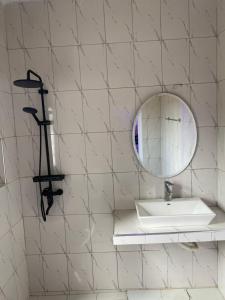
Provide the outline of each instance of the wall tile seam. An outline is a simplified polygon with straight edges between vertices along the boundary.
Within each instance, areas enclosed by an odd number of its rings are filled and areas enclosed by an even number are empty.
[[[55,46],[51,45],[32,47],[26,47],[6,49],[7,48],[1,47],[9,51],[10,52],[15,52],[21,50],[24,52],[31,50],[44,49],[48,49],[67,48],[77,48],[79,49],[83,47],[103,46],[105,46],[105,48],[106,50],[108,46],[113,45],[122,45],[126,44],[129,45],[133,45],[131,46],[138,44],[158,43],[170,41],[188,41],[205,39],[206,40],[210,39],[215,41],[219,38],[216,36],[209,36],[207,37],[186,38],[168,39],[152,40],[140,41],[118,42],[102,43],[90,44],[70,45],[69,44],[67,45]]]
[[[0,286],[0,292],[2,290],[3,292],[5,288],[13,277],[16,276],[18,277],[18,273],[17,270],[14,270],[6,282],[1,288]],[[23,262],[24,263],[23,261],[21,264],[21,266]]]
[[[178,87],[185,86],[187,87],[192,86],[211,85],[215,84],[215,85],[221,82],[225,81],[225,79],[222,79],[218,81],[209,81],[211,82],[205,81],[200,82],[184,83],[176,83],[160,85],[151,85],[145,86],[147,85],[126,86],[116,87],[105,88],[95,89],[83,89],[83,92],[94,91],[105,91],[110,90],[114,91],[119,90],[126,90],[130,89],[135,90],[135,94],[136,93],[138,92],[136,90],[144,88],[155,88],[159,87],[160,88],[164,88],[166,93],[168,87]],[[50,91],[49,94],[55,96],[56,94],[60,94],[72,92],[80,92],[81,94],[81,90],[73,90],[69,89],[71,90],[58,90]],[[20,93],[16,92],[11,94],[13,95],[11,96],[22,95],[26,95],[26,93],[22,92]],[[28,94],[35,95],[37,94],[35,92],[31,92]],[[5,93],[1,91],[0,91],[0,93]]]
[[[225,28],[222,32],[217,35],[217,44],[216,42],[217,48],[217,53],[216,51],[217,59],[217,83],[219,83],[225,80],[225,78],[219,78],[218,62],[218,58],[219,48],[220,50],[219,45],[219,41],[221,37],[225,32]]]
[[[221,37],[221,36],[225,30],[219,31],[218,20],[218,4],[217,2],[217,7],[216,20],[217,30],[216,55],[217,79],[217,95],[216,93],[217,99],[217,115],[218,125],[218,129],[220,128],[219,119],[219,86],[222,82],[223,84],[224,79],[219,79],[219,70],[218,65],[219,63],[218,58],[219,44],[219,40]],[[218,163],[217,165],[217,205],[219,205],[220,201],[219,196],[220,184],[219,180],[220,172],[224,172],[222,170],[221,171]],[[219,267],[220,251],[219,246],[219,242],[217,242],[217,276],[218,286],[219,288],[220,278]],[[218,136],[217,134],[217,159],[219,156],[219,150],[218,143],[219,141]],[[218,134],[218,130],[217,133]]]
[[[14,124],[14,136],[16,139],[16,144],[17,160],[17,164],[19,163],[18,152],[18,147],[16,135],[15,124],[15,114],[14,103],[12,95],[12,85],[10,84],[10,95],[11,93],[12,103],[13,114]],[[6,29],[6,38],[7,52],[8,66],[9,72],[9,76],[10,82],[11,84],[12,80],[12,76],[11,71],[9,58],[8,41],[8,33]],[[20,194],[21,204],[22,206],[22,202],[21,185],[20,187]],[[7,28],[6,23],[6,21],[4,17],[5,27],[6,28]],[[19,180],[19,175],[18,178]],[[20,185],[20,182],[19,183]]]
[[[72,290],[68,292],[64,291],[66,292],[54,291],[56,292],[31,292],[33,293],[29,296],[33,297],[52,296],[62,296],[79,295],[89,295],[94,293],[96,297],[97,297],[100,292],[104,293],[104,291],[108,294],[116,292],[126,292],[126,289],[117,289],[119,290],[110,289],[104,290],[106,289],[101,289],[91,292],[90,290],[84,291],[86,290]],[[33,300],[32,297],[31,300]],[[38,299],[33,299],[36,300]],[[65,299],[68,300],[70,299]]]
[[[98,175],[103,174],[101,175],[108,174],[129,174],[137,173],[135,174],[142,173],[147,173],[151,176],[154,177],[153,175],[144,169],[142,168],[144,167],[140,166],[141,169],[135,169],[127,171],[120,171],[114,170],[116,171],[102,172],[97,172],[91,173],[93,172],[83,173],[65,173],[65,176],[77,176]],[[183,171],[188,170],[212,170],[217,169],[216,167],[212,167],[192,168],[189,166]],[[20,179],[32,178],[34,176],[21,176]],[[158,180],[163,180],[163,178],[159,178],[158,176]],[[218,128],[216,127],[206,127],[209,128]],[[221,127],[222,128],[225,126]],[[178,175],[180,175],[179,173]]]
[[[15,135],[11,135],[7,136],[4,136],[0,137],[1,140],[6,140],[13,139],[13,137],[16,141],[17,136]]]
[[[217,37],[223,34],[224,32],[225,34],[225,29],[223,29],[217,32]]]
[[[141,249],[137,250],[119,250],[111,251],[113,250],[107,251],[101,251],[81,252],[67,252],[69,253],[61,252],[50,252],[30,253],[26,253],[26,256],[30,257],[39,256],[44,256],[59,255],[63,255],[67,257],[68,255],[73,254],[78,256],[79,255],[84,254],[92,256],[90,255],[94,254],[107,254],[111,253],[113,254],[116,252],[124,254],[129,253],[163,253],[167,255],[165,256],[170,256],[163,248],[163,246],[162,247],[162,249],[152,249],[147,250],[139,248]],[[215,251],[218,249],[217,244],[217,242],[212,240],[210,243],[203,248],[199,248],[202,250],[208,250]],[[167,245],[164,247],[173,247],[177,244],[175,243],[167,243],[165,244],[161,244],[161,245]],[[153,246],[158,245],[160,244],[140,244],[134,246],[150,246],[148,245],[155,247]],[[210,245],[211,242],[216,244],[216,246],[214,246]]]
[[[14,136],[16,136],[15,125],[15,116],[14,103],[12,95],[12,86],[11,84],[12,80],[12,76],[11,72],[9,56],[8,43],[8,33],[7,31],[6,20],[4,16],[4,21],[6,33],[6,43],[7,55],[8,67],[9,77],[10,83],[9,81],[10,92],[9,92],[11,96],[12,100],[13,117],[14,121]],[[18,152],[18,148],[16,143],[17,154]]]
[[[82,120],[84,128],[86,126],[85,122],[84,111],[84,101],[83,96],[84,98],[83,91],[82,81],[81,62],[81,49],[82,48],[78,47],[78,60],[79,76],[79,80],[80,88],[82,103]],[[75,12],[74,10],[76,24],[75,22],[76,29],[77,39],[79,39],[78,22],[77,13],[78,8],[77,1],[75,1]],[[87,160],[87,148],[86,139],[84,138],[85,165],[85,169],[86,173],[88,169]],[[90,198],[88,185],[88,181],[86,182],[87,198],[87,206],[88,214],[90,211]],[[92,282],[93,288],[95,283],[94,273],[93,258],[91,255],[91,272]],[[69,259],[68,261],[68,265],[67,269],[68,275],[68,286],[70,290],[70,287],[71,289],[69,277],[70,279],[69,272]],[[88,218],[89,232],[91,232],[91,215],[89,215]],[[90,235],[90,252],[92,252],[93,248],[92,238]],[[65,235],[67,235],[67,231],[65,227]],[[69,244],[67,240],[67,248]],[[67,253],[69,251],[68,247],[67,249]],[[107,67],[106,70],[107,72]],[[64,202],[64,197],[63,200]]]
[[[73,136],[80,135],[85,136],[90,135],[101,134],[105,134],[124,133],[131,133],[131,135],[133,131],[132,127],[130,130],[124,129],[126,130],[115,130],[97,131],[90,131],[76,132],[54,133],[49,133],[48,136],[54,136],[58,137],[63,136],[68,136],[75,135]],[[14,138],[18,138],[16,139],[31,137],[29,138],[35,137],[39,137],[39,135],[37,134],[26,134],[28,135],[23,135],[9,136],[1,138],[0,139]],[[218,125],[196,125],[197,128],[213,128],[218,127]],[[223,127],[222,125],[221,127]]]
[[[215,84],[219,82],[217,81],[201,81],[203,82],[176,83],[156,85],[155,84],[151,85],[145,85],[125,86],[112,87],[98,88],[83,88],[82,90],[83,92],[90,91],[100,91],[115,90],[126,89],[143,88],[162,87],[162,86],[166,88],[172,86],[183,86],[200,85]],[[49,91],[49,94],[53,95],[62,93],[75,92],[81,92],[81,90],[77,89],[69,89],[65,90],[55,90]],[[32,91],[26,92],[26,89],[24,92],[20,92],[16,91],[17,92],[12,92],[12,95],[18,95],[25,94],[23,95],[32,94],[37,94],[37,92]],[[220,81],[224,81],[225,79],[221,79]]]
[[[218,84],[225,82],[225,78],[224,79],[220,79],[217,81],[217,85]]]
[[[0,292],[2,288],[3,291],[4,289],[13,277],[15,276],[19,278],[19,273],[18,271],[23,264],[26,264],[26,259],[24,256],[24,260],[20,261],[20,263],[16,266],[15,264],[13,267],[13,271],[8,279],[5,284],[1,287],[0,288]]]
[[[7,95],[12,95],[10,91],[4,90],[3,91],[1,88],[0,93],[9,94]],[[10,85],[10,84],[9,83],[9,85]],[[9,87],[9,89],[10,89],[10,88]]]
[[[213,81],[207,82],[209,81],[193,82],[181,84],[182,83],[176,83],[157,85],[147,85],[149,86],[144,85],[126,86],[112,87],[108,88],[92,89],[83,89],[82,92],[95,91],[119,90],[123,90],[134,89],[132,90],[138,89],[136,90],[143,88],[150,88],[157,87],[162,88],[164,87],[166,93],[167,88],[172,86],[176,87],[183,86],[194,86],[203,85],[218,84],[216,83],[225,81],[225,79],[222,79],[218,81]],[[81,90],[76,89],[72,90],[71,89],[69,90],[58,90],[50,91],[49,94],[54,96],[56,94],[63,93],[76,92],[80,92],[81,94]],[[26,95],[26,93],[20,92],[22,93],[15,92],[17,93],[12,93],[13,96],[20,95]],[[34,92],[29,93],[35,95],[36,93]]]
[[[218,3],[216,3],[216,114],[217,118],[216,122],[217,127],[218,128],[219,120],[218,100]],[[217,162],[217,169],[218,167],[218,146],[217,148],[216,156]],[[218,190],[217,192],[217,203],[218,201]],[[216,141],[218,145],[218,137]],[[217,175],[217,182],[218,180],[218,173]],[[217,128],[217,134],[218,134],[218,130]]]
[[[106,45],[125,44],[148,43],[152,42],[171,41],[187,40],[202,39],[207,39],[216,38],[219,36],[217,35],[210,35],[208,36],[198,36],[188,37],[170,38],[153,39],[139,40],[122,41],[110,42],[90,43],[69,44],[57,45],[51,44],[53,43],[44,46],[28,47],[22,46],[24,47],[6,48],[10,51],[21,50],[31,50],[35,49],[52,48],[57,48],[74,47],[97,46]],[[220,34],[220,35],[225,32],[225,30]]]
[[[116,252],[127,253],[138,253],[142,252],[151,253],[158,253],[163,251],[162,249],[160,250],[143,250],[139,249],[141,250],[119,250],[111,251],[113,250],[107,251],[101,251],[81,252],[71,252],[71,251],[67,253],[63,252],[49,252],[31,253],[26,253],[26,256],[42,256],[59,255],[63,255],[67,256],[67,254],[73,254],[77,255],[84,254],[97,254],[112,253],[112,254]],[[138,244],[140,245],[135,245],[138,246],[146,246],[146,244]],[[211,247],[205,249],[213,249],[215,250],[217,248],[209,248]],[[175,245],[172,243],[170,244],[166,244],[169,245]],[[158,245],[156,244],[151,244],[154,245]]]
[[[49,45],[50,50],[51,66],[50,65],[53,81],[52,83],[54,87],[55,85],[55,78],[53,68],[53,54],[51,44]],[[42,271],[43,287],[45,292],[47,289],[46,290],[45,268],[44,266],[45,262],[43,256],[42,257],[42,267],[41,265]],[[47,1],[47,24],[49,32],[49,37],[51,42],[51,30],[49,16],[49,4]],[[43,237],[41,233],[41,222],[39,222],[39,233],[41,252],[43,248]],[[65,224],[65,219],[63,220],[64,230],[64,235],[65,249],[65,254],[64,252],[65,256],[67,252],[66,231]],[[67,266],[66,264],[67,278],[67,284],[68,288],[70,288],[69,275],[69,271],[67,255],[66,258]],[[40,193],[36,185],[37,205],[38,210],[37,212],[39,217],[41,217],[40,208],[39,210],[38,196]],[[32,140],[33,157],[33,161],[35,164],[34,149],[34,145]],[[61,168],[61,154],[59,151],[59,162]],[[64,212],[64,201],[62,201],[62,208],[62,212]],[[24,52],[24,60],[26,64],[26,56]],[[23,25],[22,27],[23,36],[24,36]],[[57,140],[57,146],[59,149],[59,145]],[[56,112],[56,119],[57,117],[57,110]],[[27,245],[26,247],[26,252],[27,250]],[[57,118],[56,123],[58,120]],[[21,18],[22,20],[22,15]],[[23,24],[23,19],[22,22]],[[27,48],[26,51],[28,50]],[[30,285],[29,288],[30,290]]]
[[[0,93],[5,94],[12,96],[12,93],[9,91],[1,90],[0,88]]]
[[[47,2],[47,16],[48,26],[50,42],[52,39],[52,35],[50,23],[49,3],[50,2]],[[53,69],[53,55],[51,50],[51,64],[53,79],[53,84],[55,85],[55,76]],[[67,251],[67,240],[65,219],[64,220],[64,225],[65,239],[66,253]],[[41,234],[41,227],[40,230],[40,234],[41,248],[43,248],[43,246]],[[59,150],[59,164],[61,168],[61,154]],[[62,201],[62,212],[64,212],[64,201]],[[56,123],[58,119],[57,109],[56,112]],[[59,148],[59,141],[57,141],[57,145]],[[67,273],[68,271],[68,264],[67,266]],[[37,192],[37,196],[38,194],[40,192]],[[68,285],[69,287],[69,283],[68,281]],[[56,107],[56,104],[55,105]]]
[[[9,221],[9,229],[0,237],[0,241],[4,239],[8,234],[12,234],[13,231],[17,226],[23,219],[21,216],[20,220],[19,220],[12,226]]]
[[[24,255],[28,257],[43,256],[62,255],[66,256],[71,255],[83,255],[83,254],[92,256],[92,254],[107,254],[121,253],[125,254],[126,253],[147,253],[160,253],[163,251],[161,250],[140,250],[142,249],[135,251],[132,250],[128,251],[119,250],[111,251],[101,251],[83,252],[67,252],[69,253],[61,252],[55,252],[47,253],[49,252],[31,253],[27,253]],[[206,248],[204,249],[213,250],[217,250],[217,248]],[[141,244],[138,246],[145,246],[145,244]],[[168,253],[167,256],[169,256]]]

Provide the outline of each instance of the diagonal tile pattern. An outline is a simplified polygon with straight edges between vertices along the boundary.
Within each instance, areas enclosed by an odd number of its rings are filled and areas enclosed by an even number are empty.
[[[121,247],[115,248],[112,244],[111,236],[113,229],[112,210],[134,208],[134,200],[138,198],[159,197],[163,195],[163,181],[152,177],[139,167],[133,152],[131,140],[132,122],[135,112],[148,97],[156,92],[169,91],[181,96],[191,107],[196,117],[200,139],[199,150],[187,171],[173,179],[175,183],[184,187],[177,191],[177,196],[199,196],[213,204],[217,201],[217,162],[215,137],[217,129],[216,86],[216,6],[214,0],[74,0],[15,1],[6,6],[6,22],[11,81],[24,75],[27,68],[31,67],[41,74],[50,92],[46,100],[48,108],[48,117],[55,121],[50,131],[53,159],[52,164],[55,170],[65,172],[66,178],[63,183],[64,195],[58,199],[47,224],[42,224],[39,213],[39,194],[30,177],[37,173],[38,133],[31,119],[20,112],[24,103],[38,107],[37,94],[12,87],[15,118],[16,136],[7,140],[4,146],[7,150],[6,171],[9,180],[14,180],[18,171],[14,165],[16,153],[13,148],[17,141],[22,199],[31,293],[73,292],[82,290],[126,288],[166,288],[208,286],[217,286],[217,249],[208,244],[202,245],[204,255],[209,267],[204,269],[204,261],[175,247]],[[0,90],[4,90],[9,85],[4,76],[0,83]],[[6,128],[10,136],[14,129]],[[224,52],[219,52],[224,62]]]

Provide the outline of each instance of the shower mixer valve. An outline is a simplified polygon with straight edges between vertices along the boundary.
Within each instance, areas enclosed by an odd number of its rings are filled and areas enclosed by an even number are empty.
[[[47,197],[48,206],[46,212],[47,215],[54,202],[53,197],[54,196],[58,196],[63,194],[63,190],[62,189],[58,189],[55,191],[54,191],[50,188],[48,188],[50,187],[46,188],[42,191],[42,195],[46,197]]]

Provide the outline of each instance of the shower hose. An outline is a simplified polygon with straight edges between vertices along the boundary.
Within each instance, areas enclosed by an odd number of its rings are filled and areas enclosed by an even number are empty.
[[[42,183],[39,180],[39,187],[41,198],[41,202],[40,204],[42,217],[45,222],[46,220],[46,215],[44,202],[43,195],[42,187]],[[39,176],[41,176],[42,162],[42,127],[43,126],[39,125],[40,137],[39,146],[40,144],[39,159]]]

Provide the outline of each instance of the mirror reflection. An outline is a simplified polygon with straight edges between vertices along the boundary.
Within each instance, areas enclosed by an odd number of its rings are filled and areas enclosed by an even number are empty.
[[[162,93],[152,97],[142,105],[136,116],[133,128],[133,139],[134,149],[139,161],[145,169],[155,176],[166,178],[174,176],[183,171],[189,164],[194,154],[197,141],[197,131],[195,121],[192,113],[186,103],[182,99],[172,94],[166,93]]]

